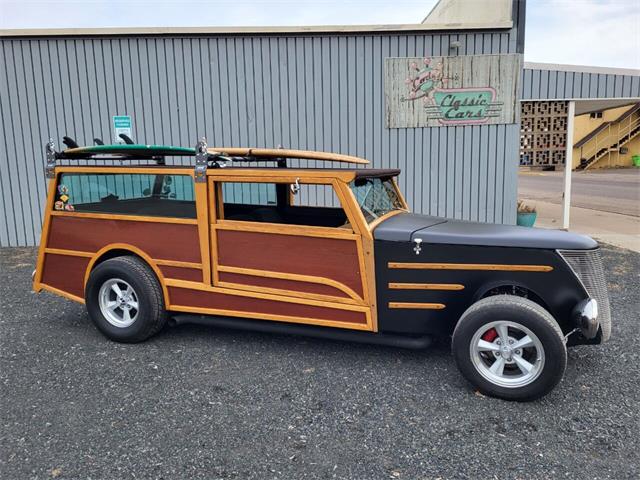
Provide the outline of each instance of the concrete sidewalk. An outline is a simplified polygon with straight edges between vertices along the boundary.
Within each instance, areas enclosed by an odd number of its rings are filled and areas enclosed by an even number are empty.
[[[607,212],[572,206],[570,216],[570,231],[591,236],[601,242],[638,252],[640,252],[640,217]],[[535,227],[562,229],[562,205],[554,203],[532,199],[523,196],[522,198],[528,205],[535,206],[539,212]]]

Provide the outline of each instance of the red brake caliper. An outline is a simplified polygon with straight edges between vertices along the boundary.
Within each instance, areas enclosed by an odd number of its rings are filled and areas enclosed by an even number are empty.
[[[498,334],[495,328],[492,328],[486,332],[482,335],[482,339],[488,342],[492,342],[497,338]]]

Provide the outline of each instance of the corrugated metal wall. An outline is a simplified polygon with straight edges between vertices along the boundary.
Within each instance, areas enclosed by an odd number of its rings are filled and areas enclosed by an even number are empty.
[[[522,100],[565,99],[596,99],[635,98],[640,97],[640,76],[572,71],[562,71],[550,69],[529,68],[525,65],[523,72],[522,91]]]
[[[456,53],[449,48],[451,42],[461,40],[460,54],[516,53],[518,40],[516,29],[500,33],[439,34],[407,33],[276,36],[125,37],[0,39],[0,115],[0,177],[2,192],[0,196],[0,246],[38,244],[45,193],[43,144],[51,136],[59,146],[64,134],[89,145],[96,136],[108,141],[112,136],[111,115],[132,115],[134,138],[137,142],[192,146],[204,134],[210,145],[304,148],[353,154],[371,159],[373,167],[398,167],[404,170],[400,182],[413,211],[465,219],[509,223],[515,220],[519,125],[508,125],[399,129],[383,128],[383,62],[386,57],[445,55]]]

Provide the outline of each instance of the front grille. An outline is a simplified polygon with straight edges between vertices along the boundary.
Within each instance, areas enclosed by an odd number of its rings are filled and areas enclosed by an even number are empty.
[[[558,252],[574,272],[591,298],[595,298],[598,304],[598,317],[602,331],[602,342],[609,340],[611,329],[611,317],[609,299],[600,251],[598,248],[594,250],[558,250]]]

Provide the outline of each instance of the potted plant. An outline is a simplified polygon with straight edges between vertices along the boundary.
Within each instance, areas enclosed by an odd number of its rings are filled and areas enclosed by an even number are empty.
[[[517,225],[529,227],[533,227],[537,217],[537,212],[535,207],[525,204],[524,201],[520,200],[517,205]]]

